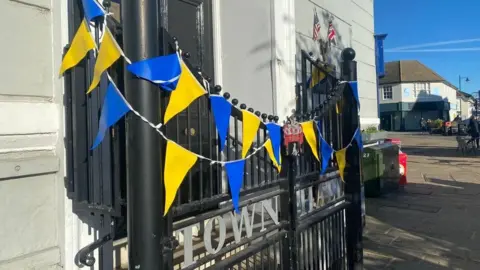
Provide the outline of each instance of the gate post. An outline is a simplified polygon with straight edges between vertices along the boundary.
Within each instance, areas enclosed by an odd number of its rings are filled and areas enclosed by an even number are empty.
[[[352,270],[363,269],[363,239],[361,188],[361,154],[359,149],[355,143],[354,147],[349,147],[347,151],[345,174],[345,195],[350,204],[346,210],[347,244],[347,268]],[[349,106],[344,106],[343,113],[344,117],[343,126],[343,138],[352,138],[357,129],[360,125],[357,101],[353,95],[350,88],[347,84],[343,95]],[[351,48],[347,48],[342,51],[342,80],[347,81],[357,81],[357,64],[354,60],[355,56],[355,51]]]
[[[164,190],[161,179],[162,173],[160,138],[156,131],[138,117],[134,116],[127,118],[126,124],[127,144],[126,156],[127,160],[127,209],[128,231],[128,251],[129,269],[137,269],[160,270],[165,269],[163,260],[163,234],[165,222],[162,216],[164,196]],[[123,38],[124,50],[131,60],[136,61],[158,56],[160,47],[159,24],[159,0],[121,0],[121,18],[123,29]],[[125,70],[124,76],[126,97],[132,106],[150,121],[156,123],[160,123],[160,112],[159,108],[160,94],[160,89],[147,81],[136,78]]]

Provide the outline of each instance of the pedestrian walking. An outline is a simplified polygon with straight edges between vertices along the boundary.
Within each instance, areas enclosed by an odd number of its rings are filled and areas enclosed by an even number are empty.
[[[423,117],[420,120],[420,127],[422,131],[422,134],[425,134],[427,131],[427,123]]]

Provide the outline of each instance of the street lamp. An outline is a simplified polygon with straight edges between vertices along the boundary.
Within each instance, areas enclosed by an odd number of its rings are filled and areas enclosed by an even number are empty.
[[[465,79],[465,82],[469,83],[468,82],[470,81],[468,77],[463,77],[459,75],[459,90],[461,91],[462,90],[461,87],[462,79]]]

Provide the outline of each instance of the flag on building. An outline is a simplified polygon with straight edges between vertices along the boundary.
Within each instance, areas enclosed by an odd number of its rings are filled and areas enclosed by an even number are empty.
[[[332,23],[330,21],[328,31],[328,39],[330,42],[335,44],[336,40],[336,32],[334,28]]]
[[[314,12],[313,32],[313,40],[316,41],[319,39],[320,29],[321,28],[319,19],[316,10]]]

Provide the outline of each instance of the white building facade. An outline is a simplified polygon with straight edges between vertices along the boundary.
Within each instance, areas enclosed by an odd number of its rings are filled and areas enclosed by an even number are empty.
[[[98,236],[72,212],[72,202],[66,197],[65,182],[64,88],[63,79],[58,76],[63,48],[69,42],[68,1],[33,0],[15,1],[0,2],[3,33],[9,37],[9,41],[2,43],[4,53],[2,75],[3,86],[0,90],[0,135],[0,168],[0,213],[4,219],[0,226],[0,269],[79,269],[74,262],[74,258],[79,249],[90,243]],[[214,78],[215,84],[219,84],[234,97],[263,112],[279,115],[282,120],[295,108],[295,90],[298,68],[296,63],[300,49],[312,52],[318,58],[318,48],[312,40],[314,9],[318,12],[321,24],[321,37],[325,38],[328,25],[326,16],[333,19],[338,41],[332,52],[333,62],[338,66],[341,50],[350,46],[356,50],[362,127],[379,124],[377,104],[374,37],[373,0],[271,0],[267,1],[249,0],[212,0]],[[22,21],[22,26],[12,27],[11,21]]]
[[[380,80],[379,93],[379,102],[381,125],[383,129],[396,131],[411,130],[420,130],[420,119],[431,120],[441,119],[447,121],[451,121],[458,115],[459,105],[457,105],[457,88],[445,80],[422,64],[417,61],[398,61],[386,63],[386,76]]]

